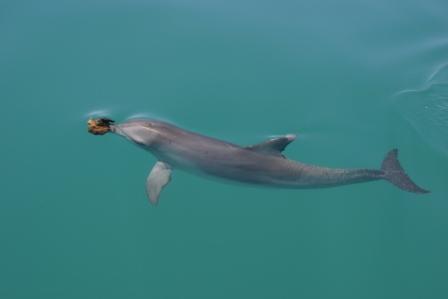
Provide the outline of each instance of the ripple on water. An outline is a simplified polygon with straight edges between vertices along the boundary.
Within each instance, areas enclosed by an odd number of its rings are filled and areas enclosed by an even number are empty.
[[[395,103],[398,109],[405,119],[415,128],[419,135],[435,149],[447,155],[448,155],[448,63],[436,69],[428,78],[424,85],[418,89],[409,89],[401,91],[395,95]]]

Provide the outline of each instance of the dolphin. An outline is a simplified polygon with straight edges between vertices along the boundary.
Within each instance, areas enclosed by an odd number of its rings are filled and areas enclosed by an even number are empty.
[[[429,191],[417,186],[404,171],[398,160],[398,150],[394,149],[388,152],[379,169],[352,169],[330,168],[307,164],[287,159],[282,153],[287,146],[296,139],[295,135],[289,134],[272,138],[258,144],[243,147],[183,129],[166,122],[149,119],[134,119],[118,124],[106,118],[88,120],[88,129],[91,134],[102,135],[111,132],[121,136],[153,154],[158,160],[153,167],[146,180],[146,189],[149,200],[153,204],[157,204],[162,190],[170,182],[173,169],[180,169],[188,171],[245,183],[284,188],[318,188],[331,187],[380,180],[386,180],[401,189],[410,192],[423,194]]]

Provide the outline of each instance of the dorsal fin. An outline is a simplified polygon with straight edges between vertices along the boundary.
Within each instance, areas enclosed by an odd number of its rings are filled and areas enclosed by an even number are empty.
[[[275,137],[261,143],[255,145],[244,147],[247,149],[267,154],[268,154],[285,157],[282,155],[282,151],[286,148],[286,146],[296,139],[296,135],[290,134],[287,135],[278,137]]]

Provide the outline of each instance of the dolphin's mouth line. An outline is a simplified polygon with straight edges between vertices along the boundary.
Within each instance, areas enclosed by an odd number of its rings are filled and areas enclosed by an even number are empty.
[[[111,126],[114,122],[113,120],[106,118],[99,118],[97,119],[89,119],[87,123],[88,128],[88,132],[89,132],[94,135],[103,135],[111,131]]]

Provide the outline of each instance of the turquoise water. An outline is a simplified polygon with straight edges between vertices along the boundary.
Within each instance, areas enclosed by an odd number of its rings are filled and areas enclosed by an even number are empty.
[[[448,138],[448,4],[444,0],[416,1],[170,1],[117,0],[107,1],[3,1],[0,5],[0,93],[2,117],[0,223],[0,298],[415,298],[448,298]],[[177,171],[157,207],[150,206],[145,196],[144,183],[155,158],[112,134],[98,137],[86,133],[86,120],[92,115],[108,116],[120,122],[136,115],[161,118],[186,128],[243,145],[256,143],[274,134],[295,133],[299,137],[285,152],[289,158],[332,167],[379,167],[385,153],[393,147],[400,148],[400,160],[412,179],[433,193],[423,196],[403,192],[384,181],[322,190],[277,190],[222,183]]]

